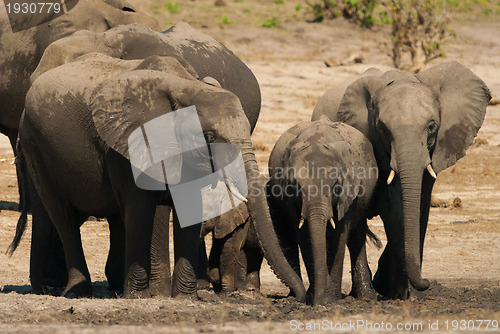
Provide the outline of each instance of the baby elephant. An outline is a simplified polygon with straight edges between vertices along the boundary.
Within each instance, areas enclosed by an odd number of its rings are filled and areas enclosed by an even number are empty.
[[[313,295],[313,305],[324,304],[340,298],[344,254],[346,242],[350,252],[352,268],[352,296],[362,298],[374,298],[376,295],[371,285],[371,273],[367,263],[365,243],[368,230],[366,219],[371,218],[370,199],[377,183],[378,171],[371,144],[359,131],[348,125],[329,121],[324,117],[316,121],[300,123],[286,131],[277,142],[270,156],[269,163],[270,180],[267,189],[276,231],[289,262],[300,277],[298,246],[301,250],[311,284],[309,290]]]
[[[255,230],[253,217],[249,213],[246,203],[241,203],[240,205],[218,217],[202,223],[201,232],[201,236],[205,237],[208,233],[212,232],[212,245],[208,262],[207,275],[210,282],[213,286],[215,292],[226,294],[236,291],[246,290],[255,291],[260,290],[260,270],[263,258],[263,253],[258,239]]]

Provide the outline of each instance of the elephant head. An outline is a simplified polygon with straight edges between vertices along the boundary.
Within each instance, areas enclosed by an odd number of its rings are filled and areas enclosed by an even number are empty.
[[[250,138],[250,125],[239,100],[235,95],[221,88],[193,79],[187,79],[171,73],[140,69],[124,73],[107,83],[94,98],[91,107],[94,124],[101,139],[112,149],[130,159],[128,141],[131,134],[137,129],[154,119],[180,109],[195,106],[205,141],[213,148],[213,144],[227,145],[227,150],[213,150],[210,154],[215,165],[221,161],[223,165],[237,154],[241,154],[246,176],[248,194],[246,199],[250,214],[254,217],[256,230],[269,263],[277,275],[294,291],[299,300],[305,300],[305,290],[301,281],[287,262],[280,248],[273,228],[265,195],[263,190],[264,184],[260,177]],[[180,179],[184,177],[185,168],[205,168],[201,166],[186,166],[195,154],[207,154],[193,149],[173,165],[181,171]],[[166,171],[170,176],[176,174]],[[167,185],[172,193],[171,185]],[[180,123],[181,128],[185,125]]]
[[[487,106],[491,96],[485,83],[468,69],[454,61],[441,64],[415,75],[390,71],[382,75],[365,76],[354,82],[346,89],[334,119],[350,124],[365,134],[372,142],[381,177],[387,178],[387,188],[396,187],[392,181],[395,176],[399,178],[402,199],[403,223],[403,231],[402,240],[393,240],[404,254],[405,270],[411,284],[418,290],[426,290],[430,283],[421,277],[421,254],[424,237],[420,235],[420,213],[423,174],[428,172],[435,179],[437,173],[456,163],[456,161],[465,155],[465,151],[471,144],[483,122]]]
[[[270,156],[269,169],[271,180],[268,192],[275,197],[281,197],[287,205],[288,210],[297,210],[297,216],[308,221],[314,266],[314,295],[313,304],[318,305],[329,301],[328,291],[331,287],[327,265],[327,247],[326,236],[327,224],[332,220],[338,223],[344,216],[355,201],[367,203],[373,191],[378,175],[376,164],[371,145],[361,133],[348,125],[337,122],[329,122],[325,117],[315,122],[307,122],[296,125],[283,134],[278,141]],[[359,178],[361,170],[364,174]],[[361,199],[366,195],[367,199]]]

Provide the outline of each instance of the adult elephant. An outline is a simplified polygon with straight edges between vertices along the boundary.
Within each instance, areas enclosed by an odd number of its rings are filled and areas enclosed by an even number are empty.
[[[30,77],[35,70],[46,49],[52,42],[71,35],[76,31],[87,30],[102,32],[119,25],[139,22],[147,25],[156,31],[162,29],[156,20],[148,16],[138,13],[125,0],[109,0],[105,2],[98,0],[81,0],[79,1],[66,1],[66,7],[70,11],[50,21],[40,24],[30,28],[14,32],[10,24],[5,7],[0,5],[0,129],[0,133],[7,135],[14,149],[17,138],[20,118],[25,105],[25,96],[31,84]],[[52,225],[42,227],[33,234],[51,239],[50,246],[45,244],[42,248],[34,251],[37,255],[48,254],[47,259],[51,264],[44,269],[44,275],[49,284],[57,286],[66,279],[60,269],[65,267],[59,238]],[[20,203],[19,207],[22,211],[24,205],[30,206],[28,194],[23,195],[21,190],[25,188],[22,177],[18,177],[20,192]],[[22,230],[18,230],[16,234],[19,241]],[[11,252],[17,247],[16,243],[10,248]]]
[[[234,93],[241,101],[245,114],[250,122],[251,132],[255,126],[260,110],[260,89],[256,78],[247,66],[229,50],[223,45],[212,38],[197,31],[185,23],[179,23],[163,33],[158,33],[141,24],[133,24],[120,26],[109,30],[103,33],[96,33],[89,31],[81,31],[51,44],[46,50],[31,78],[33,82],[42,74],[53,68],[75,60],[79,57],[90,52],[99,52],[120,59],[144,59],[153,55],[175,57],[195,79],[203,80],[210,85],[224,88]],[[41,281],[45,280],[51,285],[57,285],[66,280],[59,274],[61,265],[46,266],[45,262],[63,252],[52,251],[56,255],[48,259],[40,258],[41,254],[40,249],[52,248],[57,249],[58,242],[56,238],[48,238],[48,232],[51,226],[44,226],[38,223],[32,237],[32,255],[30,275],[33,287],[37,293],[43,293],[44,289]],[[120,253],[112,246],[106,267],[107,278],[111,288],[120,290],[121,285],[113,254]],[[111,232],[111,245],[119,243],[120,233],[119,229]],[[21,233],[17,233],[11,249],[15,249]],[[148,63],[144,62],[142,66],[147,68]],[[166,254],[162,262],[168,261]],[[167,221],[158,216],[159,221]],[[164,240],[168,235],[158,238]],[[110,228],[117,226],[113,223]],[[167,264],[162,266],[168,268]],[[22,228],[17,229],[21,232]]]
[[[332,98],[333,90],[321,98],[313,113],[312,119],[316,119],[325,114],[329,119],[345,122],[360,130],[372,143],[380,172],[379,193],[375,196],[379,213],[384,223],[388,242],[379,262],[377,271],[374,277],[374,287],[380,293],[390,298],[408,299],[409,295],[408,280],[416,290],[426,290],[430,282],[421,276],[424,239],[427,226],[432,188],[437,174],[452,165],[465,154],[466,149],[471,145],[484,119],[486,108],[491,97],[488,89],[484,82],[468,69],[456,62],[446,62],[415,75],[391,71],[384,73],[375,70],[344,88]],[[335,102],[329,104],[327,100]]]
[[[150,253],[154,214],[158,204],[172,205],[172,185],[168,184],[167,190],[143,190],[136,185],[131,165],[131,155],[128,149],[128,141],[132,132],[152,120],[176,110],[195,105],[205,140],[210,143],[228,143],[239,150],[212,150],[212,154],[219,154],[223,156],[212,161],[229,161],[237,152],[241,152],[248,183],[248,207],[256,222],[256,230],[268,260],[275,272],[296,294],[300,300],[305,300],[305,290],[300,280],[284,258],[274,232],[250,139],[250,125],[238,98],[228,91],[196,80],[175,58],[154,56],[145,60],[122,60],[100,54],[89,54],[74,62],[57,67],[41,75],[33,84],[26,98],[26,108],[20,131],[20,146],[30,177],[46,212],[33,212],[34,217],[48,215],[57,228],[61,238],[68,267],[68,285],[64,291],[65,295],[89,295],[91,291],[90,278],[81,246],[79,226],[88,215],[122,218],[125,229],[126,251],[124,297],[150,297],[149,283],[151,266]],[[172,292],[174,296],[196,296],[196,281],[195,268],[198,257],[199,233],[200,224],[183,229],[183,243],[175,265]],[[211,166],[187,163],[204,153],[199,150],[192,150],[164,170],[169,175],[182,180],[186,175],[183,168],[198,170]]]
[[[160,30],[160,26],[156,20],[148,16],[134,12],[125,1],[111,1],[110,5],[100,0],[79,0],[71,10],[53,20],[25,30],[13,32],[4,6],[0,6],[0,132],[8,136],[13,148],[16,142],[20,118],[24,107],[26,94],[30,86],[30,77],[37,66],[45,50],[52,42],[68,36],[79,30],[91,30],[97,32],[102,32],[119,25],[137,22],[143,23],[156,30]]]
[[[377,167],[371,144],[361,133],[349,125],[338,122],[330,122],[324,117],[317,121],[301,123],[287,130],[278,140],[271,153],[269,160],[269,170],[270,180],[268,186],[269,201],[279,238],[288,260],[300,276],[300,270],[298,248],[299,244],[311,284],[309,290],[313,295],[313,305],[321,305],[341,298],[341,288],[343,265],[346,244],[348,245],[351,258],[352,288],[351,295],[360,298],[375,298],[376,294],[371,285],[371,272],[367,263],[365,243],[368,230],[366,218],[372,218],[370,207],[371,198],[376,186],[378,175]],[[299,230],[301,219],[304,225]],[[329,224],[334,221],[334,228]]]
[[[38,66],[31,79],[32,83],[41,74],[53,68],[72,61],[89,52],[97,52],[121,59],[144,59],[153,55],[175,57],[197,80],[210,77],[216,80],[208,83],[217,85],[235,94],[240,100],[244,111],[250,123],[251,131],[254,129],[260,112],[261,98],[259,84],[250,69],[231,51],[222,44],[211,37],[196,30],[186,23],[179,22],[161,34],[142,24],[131,24],[117,27],[101,33],[97,33],[90,31],[82,31],[53,43],[47,48]]]

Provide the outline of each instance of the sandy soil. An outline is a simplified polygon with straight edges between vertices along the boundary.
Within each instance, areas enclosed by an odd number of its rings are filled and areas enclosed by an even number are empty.
[[[10,164],[13,156],[6,137],[0,138],[0,279],[0,332],[99,332],[103,333],[142,332],[287,332],[298,328],[299,324],[319,325],[322,320],[332,321],[334,332],[385,332],[390,324],[395,331],[399,323],[422,332],[451,331],[491,332],[492,323],[486,331],[486,322],[466,323],[470,327],[454,328],[453,320],[500,320],[500,218],[500,106],[488,107],[485,123],[479,133],[477,142],[468,150],[468,154],[454,166],[439,175],[434,192],[435,197],[446,202],[458,196],[462,202],[462,208],[432,208],[424,252],[423,275],[432,281],[431,288],[424,293],[414,293],[410,301],[358,301],[349,297],[329,306],[313,307],[299,304],[286,297],[287,290],[275,277],[267,266],[262,269],[262,293],[234,294],[223,300],[210,291],[202,291],[198,301],[166,299],[140,300],[124,300],[112,295],[106,288],[104,268],[109,244],[107,223],[88,221],[82,228],[84,248],[95,290],[95,298],[74,300],[57,297],[59,290],[52,290],[51,295],[39,296],[32,294],[29,282],[29,248],[30,232],[26,233],[18,251],[11,258],[3,254],[13,236],[19,213],[15,211],[18,199],[14,166]],[[145,1],[139,5],[140,9],[152,12],[161,22],[185,20],[222,41],[246,62],[258,78],[262,92],[262,112],[253,137],[261,170],[265,168],[270,150],[280,134],[294,124],[309,119],[315,104],[327,88],[370,67],[386,70],[393,67],[384,45],[388,30],[379,27],[373,31],[364,31],[340,20],[319,25],[285,19],[279,28],[263,29],[239,9],[232,15],[239,20],[235,25],[221,25],[214,18],[194,11],[195,6],[209,6],[214,2],[197,0],[185,4],[186,9],[175,15],[154,11],[160,1]],[[446,44],[446,57],[434,60],[430,65],[449,60],[456,60],[469,67],[487,83],[494,97],[500,98],[500,22],[462,20],[453,24],[458,36]],[[351,55],[363,55],[364,63],[327,68],[323,62],[330,57],[345,62]],[[368,251],[370,267],[375,271],[381,251],[370,244]],[[369,222],[371,229],[385,241],[382,222],[377,217]],[[348,256],[345,264],[343,288],[346,294],[350,289]],[[254,12],[265,13],[264,1],[258,1]],[[224,9],[216,8],[211,16],[222,15]],[[336,331],[335,324],[348,326]],[[349,322],[359,324],[357,328],[349,327]]]

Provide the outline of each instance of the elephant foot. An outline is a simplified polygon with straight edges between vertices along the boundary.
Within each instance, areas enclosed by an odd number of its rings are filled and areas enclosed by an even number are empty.
[[[45,295],[47,292],[47,286],[43,284],[39,284],[31,282],[31,285],[34,293],[38,295]]]
[[[151,290],[149,288],[145,288],[141,290],[133,289],[129,288],[125,288],[122,297],[128,299],[144,299],[151,298],[152,296]]]
[[[177,293],[174,295],[173,293],[172,297],[181,299],[190,300],[196,300],[200,299],[198,296],[197,292],[193,292],[195,293]]]
[[[69,276],[68,282],[66,287],[63,291],[61,295],[67,298],[73,298],[92,297],[92,286],[89,278],[88,278],[83,274],[79,271],[73,268],[69,270],[68,278]]]
[[[210,282],[206,279],[202,278],[204,279],[197,279],[197,290],[209,290],[210,286]]]
[[[245,286],[245,290],[250,291],[259,291],[260,289],[260,277],[258,272],[252,272],[247,275]]]
[[[118,294],[122,294],[124,289],[123,286],[123,282],[121,282],[121,284],[114,281],[110,281],[108,278],[108,288],[109,290],[117,293]]]
[[[315,296],[312,297],[312,305],[317,306],[323,305],[327,305],[327,304],[339,301],[341,298],[341,296],[337,296],[336,294],[330,293],[326,293],[324,294],[315,298]]]
[[[361,287],[353,287],[349,295],[357,299],[366,300],[376,300],[378,299],[378,295],[374,288],[370,286],[365,286]]]
[[[395,281],[392,277],[388,277],[387,272],[382,271],[378,270],[375,275],[373,281],[373,286],[378,293],[390,299],[394,299],[407,300],[409,297],[408,279]]]
[[[68,285],[62,293],[61,295],[67,298],[88,298],[92,297],[92,287],[89,281],[83,281],[76,284]]]

